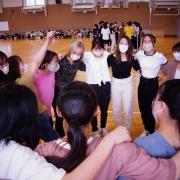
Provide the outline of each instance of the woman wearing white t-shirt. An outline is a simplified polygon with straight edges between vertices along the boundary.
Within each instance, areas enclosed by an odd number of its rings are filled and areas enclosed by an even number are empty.
[[[153,99],[154,99],[157,92],[159,86],[158,83],[158,73],[161,66],[161,65],[165,65],[168,62],[164,55],[155,51],[154,47],[156,42],[156,38],[151,34],[146,34],[143,39],[143,47],[144,51],[142,50],[138,51],[135,55],[135,56],[138,61],[141,68],[141,75],[139,84],[138,89],[138,99],[141,116],[141,117],[143,121],[145,131],[140,135],[142,136],[146,136],[153,133],[155,128],[155,120],[153,116],[151,107]]]
[[[108,27],[106,23],[104,23],[104,26],[101,30],[102,37],[104,45],[104,49],[107,51],[108,46],[109,42],[110,29]]]

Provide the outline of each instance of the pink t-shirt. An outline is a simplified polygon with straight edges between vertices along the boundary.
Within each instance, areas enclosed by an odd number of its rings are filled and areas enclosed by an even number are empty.
[[[37,90],[38,94],[38,98],[42,104],[46,106],[47,108],[47,113],[49,116],[50,118],[51,114],[51,107],[54,95],[54,88],[55,78],[55,74],[54,72],[50,72],[52,73],[45,75],[47,74],[42,73],[41,69],[40,71],[39,69],[34,78],[34,79],[33,83]]]
[[[176,169],[175,163],[172,159],[166,160],[168,159],[157,159],[149,156],[144,149],[140,147],[136,147],[136,145],[129,142],[125,142],[120,144],[115,145],[106,161],[97,174],[94,180],[116,180],[119,176],[123,176],[129,180],[137,180],[141,179],[150,180],[159,180],[161,179],[166,180],[170,180],[175,179]],[[45,144],[39,144],[35,150],[37,152],[42,156],[46,157],[47,156],[57,156],[62,157],[66,156],[69,152],[71,148],[69,144],[59,139],[49,142]],[[95,138],[90,137],[87,142],[88,146],[87,151],[87,156],[95,149],[102,139],[97,137]]]

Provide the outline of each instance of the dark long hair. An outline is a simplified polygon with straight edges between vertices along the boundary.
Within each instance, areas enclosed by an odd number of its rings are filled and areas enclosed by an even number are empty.
[[[52,60],[53,57],[56,56],[58,60],[58,56],[55,52],[48,50],[47,50],[44,58],[39,68],[40,69],[44,69],[44,66],[43,65],[47,63],[49,64]]]
[[[21,77],[19,65],[20,62],[23,62],[21,58],[19,56],[15,55],[14,56],[10,56],[8,59],[9,67],[9,71],[7,75],[7,83],[14,83],[16,79],[19,79],[17,78]]]
[[[5,144],[7,145],[9,141],[13,140],[20,144],[25,144],[32,149],[36,148],[36,147],[39,142],[40,136],[39,137],[38,115],[37,100],[33,92],[28,88],[24,86],[13,83],[11,84],[5,85],[4,87],[0,88],[0,140],[4,139],[5,140]]]
[[[131,40],[130,41],[129,37],[125,36],[121,36],[123,37],[120,37],[117,44],[116,53],[116,62],[119,66],[120,65],[122,61],[121,57],[121,53],[119,49],[119,44],[121,40],[122,38],[123,40],[123,38],[127,40],[128,44],[128,51],[127,49],[126,54],[127,60],[129,65],[132,65],[132,58],[133,46]]]
[[[169,111],[169,115],[171,119],[176,120],[177,120],[179,128],[179,133],[180,131],[180,79],[172,79],[174,80],[169,80],[165,82],[159,87],[158,95],[158,100],[165,102],[167,106]]]
[[[57,104],[58,108],[61,112],[62,116],[64,117],[68,124],[68,128],[67,133],[68,141],[71,147],[71,151],[69,152],[68,156],[63,158],[57,157],[47,157],[48,162],[52,163],[59,168],[63,168],[64,169],[68,172],[70,172],[82,162],[86,157],[86,153],[87,145],[86,138],[80,126],[84,126],[88,124],[92,119],[95,111],[97,107],[97,98],[94,90],[91,86],[84,82],[78,81],[74,81],[69,83],[60,91],[57,101]]]

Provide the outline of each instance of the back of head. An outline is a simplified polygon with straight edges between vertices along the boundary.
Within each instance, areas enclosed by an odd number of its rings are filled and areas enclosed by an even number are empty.
[[[158,91],[159,99],[159,100],[165,102],[167,106],[169,111],[169,115],[172,120],[176,120],[178,121],[179,129],[180,132],[180,79],[172,79],[174,80],[169,80],[163,83],[159,88],[159,93]]]
[[[60,92],[57,101],[57,105],[63,117],[64,117],[68,124],[68,128],[67,133],[68,140],[71,146],[71,150],[67,157],[63,158],[47,158],[48,161],[52,163],[58,167],[64,168],[67,172],[70,172],[84,160],[86,156],[86,151],[87,147],[86,142],[86,138],[82,130],[82,127],[88,125],[86,124],[90,123],[96,110],[97,106],[97,101],[96,94],[94,90],[91,86],[84,82],[78,81],[74,81],[69,83],[65,86],[63,88]]]
[[[14,83],[16,79],[20,77],[21,76],[20,72],[19,63],[23,61],[22,60],[19,56],[15,55],[14,56],[10,56],[8,59],[9,67],[9,71],[7,75],[7,82],[10,83]]]
[[[33,149],[36,147],[39,141],[39,136],[38,131],[39,133],[38,122],[38,115],[37,100],[34,94],[31,90],[24,86],[15,84],[8,84],[1,88],[0,89],[0,115],[1,113],[0,120],[0,140],[4,139],[7,145],[9,141],[13,140],[21,144],[25,143],[27,146]]]
[[[107,27],[107,23],[104,23],[104,27],[103,25],[104,29],[107,29],[108,25]]]

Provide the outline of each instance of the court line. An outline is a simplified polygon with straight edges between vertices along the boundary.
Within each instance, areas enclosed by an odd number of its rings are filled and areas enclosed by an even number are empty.
[[[57,52],[71,45],[66,45],[68,46],[64,46],[64,47],[57,50],[54,52]]]

